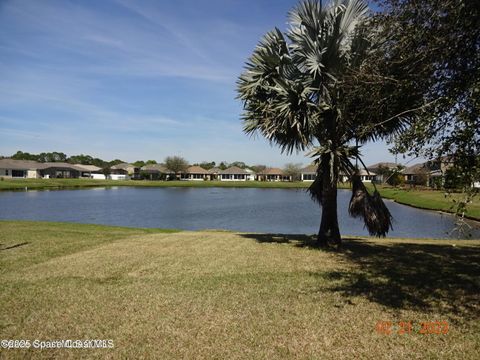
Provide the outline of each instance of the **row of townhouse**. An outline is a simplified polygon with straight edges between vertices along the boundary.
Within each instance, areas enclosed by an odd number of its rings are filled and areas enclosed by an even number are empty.
[[[6,159],[0,159],[0,177],[13,178],[79,178],[124,180],[131,179],[141,179],[160,180],[175,179],[195,181],[211,180],[228,181],[292,181],[291,176],[286,175],[281,168],[268,168],[260,172],[256,173],[249,169],[244,169],[233,166],[223,170],[216,167],[208,170],[198,166],[191,166],[183,172],[176,174],[161,164],[154,164],[138,167],[132,164],[124,163],[112,166],[107,176],[101,168],[93,165],[72,164],[60,162],[41,163],[34,161]],[[447,162],[426,162],[408,167],[402,170],[402,175],[406,183],[416,184],[421,177],[426,185],[440,184],[450,166]],[[399,165],[392,163],[385,162],[372,165],[365,170],[360,170],[359,174],[363,182],[373,182],[382,183],[386,181],[384,175],[378,174],[380,168],[396,169]],[[310,165],[300,170],[300,180],[310,182],[315,180],[318,168],[314,165]],[[340,181],[345,182],[349,180],[348,175],[340,173]],[[480,183],[476,182],[473,186],[480,187]]]
[[[44,178],[80,178],[103,179],[107,178],[116,180],[129,179],[128,170],[124,171],[122,167],[113,166],[109,175],[106,177],[103,172],[102,168],[93,165],[73,164],[62,162],[51,162],[41,163],[36,161],[24,160],[0,159],[0,177],[11,178],[29,178],[33,179]]]
[[[269,168],[259,173],[255,173],[252,169],[244,169],[234,166],[228,168],[223,170],[219,168],[215,167],[208,170],[198,166],[191,166],[186,169],[186,171],[176,174],[169,170],[164,166],[160,164],[152,164],[140,168],[140,172],[149,179],[168,179],[174,177],[176,177],[181,180],[201,181],[206,180],[233,181],[290,181],[292,177],[286,176],[281,169],[275,168]]]

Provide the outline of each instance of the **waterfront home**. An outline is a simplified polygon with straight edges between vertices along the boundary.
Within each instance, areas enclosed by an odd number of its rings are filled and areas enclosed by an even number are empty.
[[[369,182],[376,181],[376,178],[377,174],[373,172],[369,171],[367,171],[364,169],[358,169],[358,174],[362,182]],[[339,182],[345,183],[351,181],[350,176],[343,172],[343,171],[339,171]]]
[[[40,169],[40,163],[35,161],[6,159],[0,159],[0,177],[13,178],[41,178]]]
[[[223,170],[221,170],[218,175],[219,175],[219,180],[224,181],[247,181],[250,175],[250,173],[245,170],[235,166],[233,166]]]
[[[375,180],[377,174],[371,171],[368,171],[364,169],[360,169],[358,172],[358,176],[359,175],[362,182],[371,182]]]
[[[383,183],[387,181],[387,177],[382,170],[390,170],[390,171],[398,169],[399,164],[394,163],[390,162],[381,162],[374,164],[367,167],[367,168],[371,174],[375,172],[375,179],[374,177],[375,182],[379,183]]]
[[[208,170],[209,175],[209,179],[212,180],[218,180],[219,178],[219,173],[223,170],[219,169],[221,168],[215,167]]]
[[[246,168],[245,171],[249,173],[249,175],[247,175],[247,181],[253,181],[257,180],[257,174],[251,169]]]
[[[110,168],[111,172],[111,175],[126,175],[130,178],[135,179],[139,179],[140,177],[140,167],[138,167],[132,164],[126,163],[122,163],[115,165]],[[110,176],[111,179],[123,179],[126,177],[118,177],[114,176],[114,177]]]
[[[80,175],[81,169],[74,165],[62,162],[54,162],[42,163],[34,161],[24,160],[2,159],[0,161],[0,177],[21,178],[78,178]]]
[[[201,181],[209,179],[210,173],[205,169],[199,166],[191,166],[187,168],[185,172],[180,174],[180,179],[182,180]]]
[[[405,182],[408,184],[427,185],[428,181],[428,177],[430,172],[431,171],[426,163],[419,163],[405,168],[402,172]]]
[[[301,176],[301,181],[313,181],[316,179],[317,169],[317,165],[310,165],[306,167],[302,169],[300,174]]]
[[[141,177],[145,179],[154,180],[163,180],[167,179],[171,176],[175,175],[171,170],[167,169],[164,165],[160,164],[149,164],[142,167],[141,166],[140,173]]]
[[[80,177],[94,179],[103,180],[107,179],[103,173],[102,168],[99,167],[94,165],[74,164],[74,165],[80,172]]]
[[[82,169],[74,165],[68,163],[62,162],[47,162],[45,163],[40,163],[40,171],[41,177],[46,178],[79,178],[81,173]]]
[[[263,181],[291,181],[291,176],[288,176],[284,174],[283,170],[282,170],[278,168],[268,168],[257,174],[259,175],[258,176],[258,180]]]

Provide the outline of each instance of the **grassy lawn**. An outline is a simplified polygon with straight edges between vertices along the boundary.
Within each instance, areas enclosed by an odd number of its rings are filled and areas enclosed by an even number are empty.
[[[447,196],[444,191],[405,189],[400,189],[388,187],[379,187],[379,190],[382,197],[392,199],[399,203],[400,203],[426,209],[439,210],[447,212],[452,212],[454,203],[453,200],[457,200],[461,198],[461,194],[454,194]],[[467,216],[471,218],[480,220],[480,196],[475,196],[473,203],[469,204],[467,210]]]
[[[347,239],[341,251],[321,251],[308,246],[311,240],[308,236],[259,235],[224,232],[176,232],[71,224],[0,221],[0,339],[113,339],[114,349],[38,350],[0,350],[0,358],[178,358],[255,359],[294,358],[309,359],[408,358],[477,359],[480,349],[480,241]],[[377,321],[412,321],[412,334],[378,334],[375,329]],[[423,321],[446,321],[450,325],[448,334],[418,334]]]
[[[27,188],[32,189],[51,189],[81,187],[128,186],[153,187],[236,187],[259,188],[306,188],[311,184],[307,182],[271,182],[249,181],[158,181],[136,180],[102,180],[80,179],[5,179],[0,182],[0,190],[18,190]]]

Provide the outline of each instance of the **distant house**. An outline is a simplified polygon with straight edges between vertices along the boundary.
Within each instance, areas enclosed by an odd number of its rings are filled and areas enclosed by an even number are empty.
[[[151,180],[163,180],[167,179],[171,176],[175,175],[171,170],[167,169],[164,165],[160,164],[149,164],[142,167],[141,167],[140,171],[140,175],[144,178]]]
[[[222,170],[220,168],[216,167],[215,167],[208,170],[209,175],[209,179],[212,180],[217,180],[219,179],[219,175]]]
[[[282,169],[278,168],[267,168],[259,173],[258,174],[258,180],[263,181],[291,181],[291,176],[289,176],[285,175]]]
[[[128,176],[128,178],[137,179],[141,178],[140,177],[140,167],[138,167],[132,164],[126,163],[123,163],[112,166],[110,169],[111,170],[110,178],[115,180],[120,179],[128,179],[124,176]],[[112,176],[111,175],[123,175],[123,177]]]
[[[399,164],[394,163],[390,162],[381,162],[374,164],[367,167],[370,173],[374,173],[376,174],[374,180],[378,183],[383,183],[387,181],[387,178],[383,172],[383,170],[387,169],[388,170],[394,170],[398,169]]]
[[[46,162],[41,164],[40,172],[43,178],[79,178],[82,170],[83,169],[69,163],[61,162]]]
[[[428,180],[428,176],[430,172],[430,170],[426,163],[419,163],[405,168],[402,173],[407,184],[414,184],[427,185]]]
[[[247,176],[247,181],[253,181],[257,180],[257,174],[252,170],[247,168],[244,170],[250,174],[248,175]]]
[[[315,165],[310,165],[302,169],[301,170],[301,181],[314,181],[316,178],[317,170],[317,166]]]
[[[0,177],[15,178],[41,178],[40,172],[41,164],[35,161],[6,159],[0,159]]]
[[[219,176],[219,180],[224,181],[247,181],[247,179],[250,175],[250,173],[245,170],[235,166],[233,166],[223,170],[221,170],[218,175]]]
[[[364,169],[360,169],[358,173],[362,182],[370,182],[374,181],[377,174],[371,171],[368,171]]]
[[[201,181],[206,180],[209,178],[210,174],[207,170],[199,166],[189,166],[185,172],[180,174],[180,179],[183,180]]]
[[[88,178],[101,180],[105,180],[106,178],[104,174],[103,173],[102,168],[98,167],[99,166],[92,165],[74,164],[75,167],[80,170],[80,177],[84,178]]]

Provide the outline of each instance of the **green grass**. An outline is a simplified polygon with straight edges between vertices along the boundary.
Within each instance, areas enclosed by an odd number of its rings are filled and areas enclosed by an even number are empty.
[[[379,187],[379,191],[382,197],[392,199],[399,203],[425,209],[436,210],[448,212],[453,212],[455,204],[454,200],[460,200],[462,195],[457,193],[455,193],[448,195],[443,191],[408,189],[401,189],[389,187]],[[471,204],[468,205],[466,215],[470,218],[480,220],[480,196],[476,196]]]
[[[311,184],[307,182],[271,182],[249,181],[158,181],[136,180],[102,180],[80,179],[5,179],[0,182],[0,190],[21,190],[26,188],[31,189],[49,189],[93,187],[118,186],[160,187],[234,187],[257,188],[306,188]]]
[[[318,359],[405,358],[477,359],[480,351],[480,241],[430,240],[346,239],[342,251],[322,251],[309,247],[311,237],[221,232],[177,232],[72,224],[1,221],[0,226],[0,339],[113,339],[114,349],[78,350],[0,350],[0,358],[70,358],[255,359]],[[374,330],[378,321],[413,321],[413,334],[379,334]],[[450,329],[447,335],[419,334],[421,321],[448,321]]]

